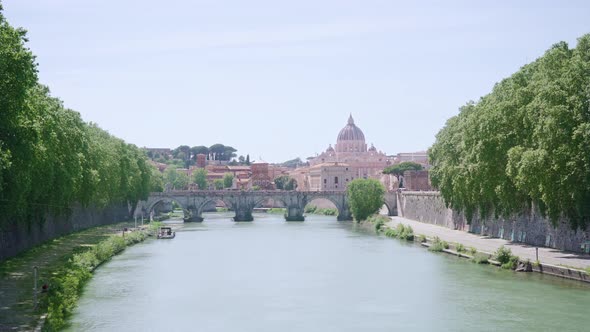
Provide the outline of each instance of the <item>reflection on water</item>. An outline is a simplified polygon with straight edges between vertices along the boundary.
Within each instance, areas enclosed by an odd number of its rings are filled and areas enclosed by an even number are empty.
[[[72,319],[71,331],[390,331],[490,331],[501,330],[581,331],[586,329],[590,320],[587,315],[590,304],[590,288],[582,284],[534,274],[519,274],[487,266],[481,266],[449,256],[431,253],[416,245],[369,234],[349,223],[338,223],[334,217],[308,216],[305,222],[286,223],[280,215],[256,215],[253,223],[233,223],[231,213],[205,215],[205,222],[182,225],[174,240],[151,240],[130,248],[97,270],[95,276],[87,286]]]

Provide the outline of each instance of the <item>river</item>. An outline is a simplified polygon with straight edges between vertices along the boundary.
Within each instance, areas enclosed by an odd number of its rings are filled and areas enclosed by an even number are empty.
[[[131,247],[98,269],[87,286],[71,319],[70,331],[344,331],[509,331],[513,330],[558,331],[586,331],[590,325],[590,287],[584,284],[536,274],[518,273],[480,265],[444,254],[431,253],[417,245],[372,234],[347,223],[336,222],[335,217],[309,216],[305,222],[285,222],[280,215],[256,214],[254,223],[233,223],[230,213],[206,214],[204,223],[183,224],[173,240],[151,240]]]

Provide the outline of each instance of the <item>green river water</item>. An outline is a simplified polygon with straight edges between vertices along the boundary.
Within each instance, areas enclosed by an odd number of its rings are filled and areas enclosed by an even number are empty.
[[[517,273],[474,263],[447,255],[431,253],[418,245],[371,234],[350,223],[338,223],[335,217],[309,216],[305,222],[287,222],[279,215],[256,214],[254,223],[233,223],[230,213],[207,214],[203,223],[182,224],[174,240],[150,240],[129,248],[99,269],[86,287],[71,321],[71,331],[410,331],[590,331],[590,287],[584,284],[536,274]]]

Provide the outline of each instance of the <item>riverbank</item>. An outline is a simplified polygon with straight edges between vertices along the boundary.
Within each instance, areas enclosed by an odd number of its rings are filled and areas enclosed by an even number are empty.
[[[39,294],[39,308],[35,310],[33,301],[34,267],[38,269],[38,288],[45,284],[50,285],[51,279],[57,277],[74,255],[89,251],[93,248],[117,234],[121,235],[122,229],[133,227],[132,221],[104,226],[96,227],[54,239],[24,252],[12,258],[0,263],[0,331],[8,330],[13,331],[32,331],[38,324],[39,318],[48,306],[47,294],[52,292],[51,287],[48,293]],[[103,259],[108,260],[105,255]]]
[[[431,224],[424,223],[400,217],[390,217],[391,221],[386,223],[385,227],[394,229],[399,224],[412,227],[415,235],[423,235],[429,238],[437,237],[446,242],[452,244],[460,244],[466,248],[475,248],[479,253],[490,256],[503,246],[508,249],[523,262],[532,262],[532,271],[582,281],[590,282],[588,271],[590,268],[590,255],[579,254],[575,253],[561,251],[551,248],[538,247],[538,257],[537,254],[537,248],[532,246],[516,243],[501,239],[478,235]],[[451,251],[448,253],[457,254],[454,250],[445,249]]]

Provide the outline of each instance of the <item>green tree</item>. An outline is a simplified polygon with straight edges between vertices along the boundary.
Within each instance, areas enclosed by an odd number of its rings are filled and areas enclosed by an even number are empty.
[[[224,189],[224,180],[222,179],[215,179],[213,183],[216,190],[220,190]]]
[[[414,170],[422,170],[423,166],[417,163],[409,161],[405,162],[402,162],[398,164],[394,165],[388,167],[383,170],[383,174],[392,174],[398,176],[402,176],[405,171]]]
[[[283,175],[274,179],[274,181],[276,189],[283,190],[294,190],[297,188],[297,184],[296,180],[287,175]]]
[[[383,197],[385,193],[385,189],[381,183],[374,179],[355,179],[348,184],[347,189],[347,194],[352,214],[357,221],[362,221],[367,219],[371,215],[379,211],[379,210],[383,205]]]
[[[284,167],[295,168],[303,164],[303,160],[302,162],[301,158],[297,157],[297,158],[283,162],[281,165]]]
[[[200,190],[204,190],[208,189],[207,176],[207,170],[203,168],[198,168],[200,169],[196,169],[193,173],[193,182],[197,185]]]
[[[197,161],[196,160],[196,156],[199,154],[203,154],[206,156],[208,156],[209,152],[209,148],[205,146],[195,146],[190,149],[192,156],[193,160]]]
[[[156,167],[152,167],[152,172],[150,184],[150,191],[153,192],[160,192],[164,191],[164,178],[163,173],[159,171]]]
[[[226,188],[231,188],[233,184],[234,175],[231,173],[225,173],[223,179],[223,187]]]
[[[175,180],[173,184],[174,189],[180,190],[184,190],[187,189],[190,181],[189,177],[186,173],[182,172],[178,172],[178,175]]]
[[[163,175],[164,180],[166,184],[171,184],[169,185],[173,186],[175,182],[177,177],[178,177],[178,173],[175,168],[171,167],[167,167],[164,172]]]
[[[542,57],[522,67],[518,72],[496,84],[492,92],[480,99],[477,103],[471,102],[462,107],[458,115],[448,120],[444,128],[437,134],[435,143],[428,152],[432,166],[431,177],[433,185],[439,188],[447,204],[456,209],[464,211],[469,218],[478,211],[481,216],[496,215],[509,215],[537,206],[555,222],[562,215],[567,217],[573,228],[584,227],[590,219],[590,119],[589,111],[590,83],[590,33],[578,39],[578,46],[571,50],[565,42],[554,44]]]
[[[86,124],[77,112],[65,108],[60,100],[51,96],[48,88],[38,84],[33,54],[23,45],[26,41],[25,30],[12,28],[5,20],[0,8],[0,201],[10,204],[0,204],[0,224],[25,222],[29,224],[36,221],[42,222],[48,213],[55,215],[67,212],[74,203],[103,207],[115,203],[133,203],[148,196],[151,187],[152,167],[147,163],[146,154],[137,147],[112,136],[92,123]]]

